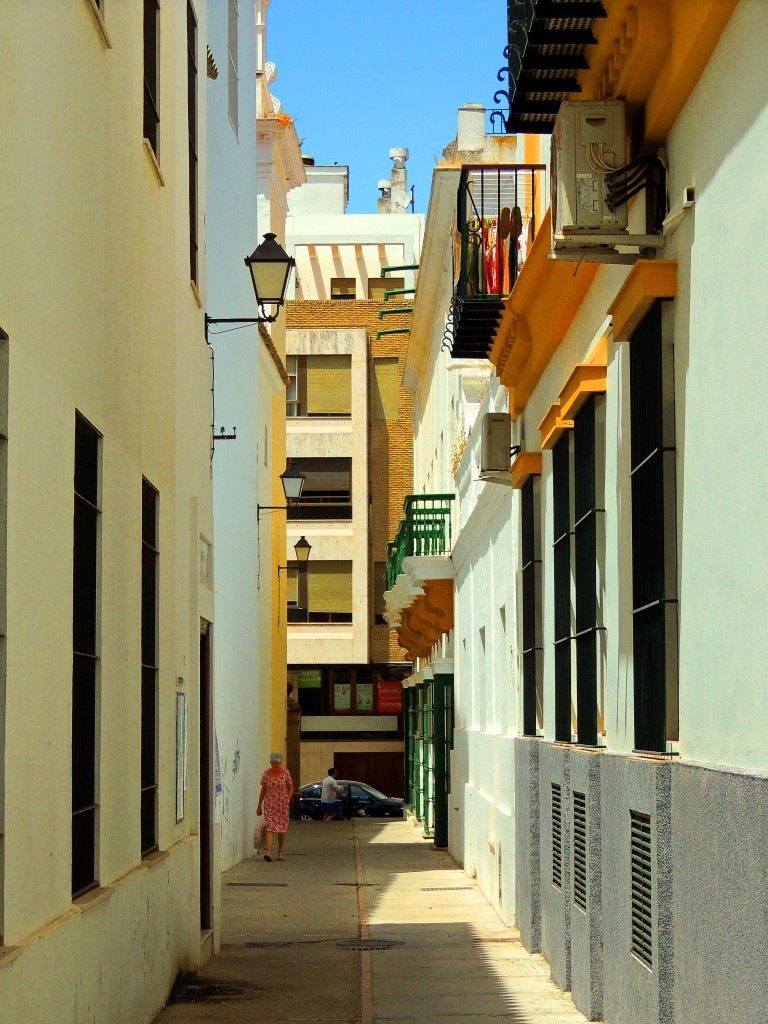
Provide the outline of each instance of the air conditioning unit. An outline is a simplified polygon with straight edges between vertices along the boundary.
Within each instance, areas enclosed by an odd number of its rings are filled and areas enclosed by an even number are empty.
[[[584,101],[566,101],[561,104],[553,133],[551,161],[552,184],[552,244],[554,250],[572,247],[582,248],[591,244],[615,244],[615,240],[603,242],[602,236],[615,236],[627,231],[627,204],[610,211],[607,202],[606,172],[624,167],[627,163],[626,144],[625,107],[621,99],[600,102]]]
[[[511,415],[507,413],[486,413],[482,420],[482,436],[480,470],[481,475],[489,473],[509,473],[510,467],[511,433]]]

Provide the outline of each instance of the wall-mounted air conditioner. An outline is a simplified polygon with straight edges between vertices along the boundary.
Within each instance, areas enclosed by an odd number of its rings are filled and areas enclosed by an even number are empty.
[[[607,201],[606,171],[619,169],[627,163],[626,146],[625,108],[622,100],[600,101],[566,101],[561,104],[552,138],[552,203],[553,245],[555,249],[574,244],[581,245],[595,235],[625,231],[627,227],[627,205],[610,210]]]
[[[661,227],[666,211],[666,167],[660,157],[644,156],[630,162],[628,158],[624,102],[620,100],[601,101],[566,101],[561,104],[553,133],[551,159],[552,248],[548,258],[623,263],[632,263],[641,255],[651,254],[665,245]],[[647,234],[628,234],[628,201],[642,190],[647,192]]]
[[[482,420],[482,437],[480,467],[480,474],[495,473],[509,473],[510,467],[511,435],[511,415],[507,413],[486,413]]]

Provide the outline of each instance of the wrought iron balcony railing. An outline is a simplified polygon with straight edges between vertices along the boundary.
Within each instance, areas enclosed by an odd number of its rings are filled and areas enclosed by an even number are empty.
[[[387,545],[387,589],[392,589],[402,570],[403,560],[407,557],[426,557],[442,555],[450,552],[451,536],[451,503],[454,499],[454,494],[435,494],[431,495],[407,495],[404,501],[404,517],[400,522],[394,540]]]
[[[457,218],[454,239],[454,273],[455,293],[451,313],[451,355],[456,358],[487,358],[495,330],[501,318],[504,299],[509,295],[536,236],[537,224],[543,217],[546,200],[544,176],[545,165],[488,165],[466,166],[462,169],[457,200]]]

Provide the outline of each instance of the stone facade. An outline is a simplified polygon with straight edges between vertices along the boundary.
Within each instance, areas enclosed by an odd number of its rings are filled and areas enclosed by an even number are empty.
[[[375,591],[374,568],[377,563],[386,563],[387,544],[395,535],[403,510],[403,499],[413,488],[412,397],[401,384],[408,334],[391,334],[376,340],[376,332],[383,329],[410,328],[411,313],[393,314],[380,321],[378,314],[383,307],[381,302],[372,300],[328,301],[307,301],[289,302],[286,307],[286,329],[291,330],[318,330],[363,328],[367,331],[369,360],[396,357],[398,361],[399,392],[397,420],[376,419],[369,401],[369,568],[370,623],[369,654],[371,662],[397,662],[409,659],[397,641],[397,634],[386,626],[375,622],[373,601]]]

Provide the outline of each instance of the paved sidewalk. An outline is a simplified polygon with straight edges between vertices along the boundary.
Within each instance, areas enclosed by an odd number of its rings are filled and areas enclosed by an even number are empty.
[[[283,862],[252,859],[229,871],[223,878],[223,941],[221,953],[208,962],[186,995],[193,1001],[172,1003],[157,1017],[157,1024],[198,1021],[210,1024],[323,1022],[329,1024],[411,1024],[439,1021],[454,1024],[509,1021],[518,1024],[578,1024],[586,1019],[549,978],[548,963],[540,956],[526,953],[516,930],[505,927],[473,881],[467,878],[446,853],[436,851],[408,821],[292,822]]]

